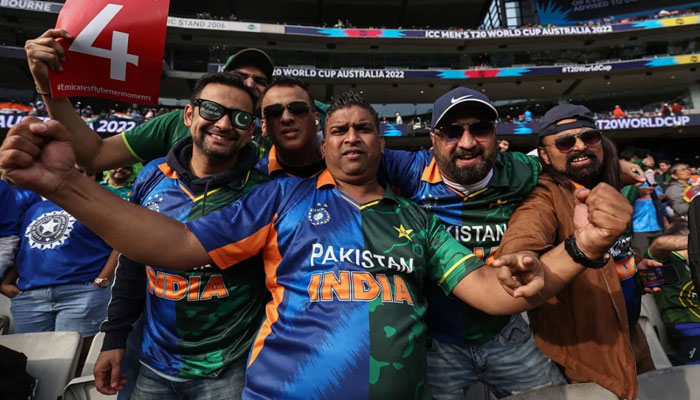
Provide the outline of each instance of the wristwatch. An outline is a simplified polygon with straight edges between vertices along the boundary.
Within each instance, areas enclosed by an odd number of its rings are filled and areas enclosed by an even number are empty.
[[[101,278],[97,277],[99,278],[95,278],[93,282],[94,283],[99,286],[99,287],[104,288],[108,287],[110,283],[110,279],[108,278]]]
[[[577,247],[574,235],[573,234],[566,239],[565,240],[565,249],[570,257],[577,263],[587,268],[595,269],[599,269],[604,267],[608,262],[610,258],[610,254],[606,252],[602,259],[592,259],[587,256]]]

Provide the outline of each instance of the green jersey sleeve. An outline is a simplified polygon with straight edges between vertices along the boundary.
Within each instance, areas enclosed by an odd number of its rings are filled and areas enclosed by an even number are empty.
[[[469,250],[463,246],[453,237],[447,232],[436,216],[430,215],[428,231],[428,276],[437,283],[446,295],[449,295],[457,284],[470,273],[486,264]]]
[[[157,158],[165,156],[173,145],[182,139],[190,136],[190,128],[184,125],[184,110],[175,110],[152,119],[132,129],[122,133],[122,138],[126,146],[133,156],[139,160],[145,163]]]

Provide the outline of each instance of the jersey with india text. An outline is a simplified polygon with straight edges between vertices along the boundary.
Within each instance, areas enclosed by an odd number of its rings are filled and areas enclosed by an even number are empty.
[[[263,318],[264,306],[269,297],[265,289],[261,257],[241,259],[236,268],[224,270],[208,265],[184,272],[174,272],[149,266],[146,267],[147,291],[144,324],[144,335],[141,350],[141,361],[156,370],[171,376],[187,379],[214,377],[225,367],[246,355]],[[182,222],[191,221],[232,203],[269,178],[253,169],[243,178],[198,196],[190,192],[165,160],[161,158],[150,163],[141,171],[133,189],[131,201]]]
[[[389,183],[398,189],[401,195],[416,202],[425,209],[437,215],[446,228],[447,232],[484,261],[491,264],[511,215],[527,194],[535,187],[541,167],[536,159],[517,152],[498,153],[491,180],[484,189],[465,195],[447,186],[443,180],[431,151],[410,152],[386,150],[383,159],[383,166]],[[444,342],[459,345],[473,345],[487,342],[508,323],[510,317],[492,316],[445,295],[434,285],[426,285],[426,295],[430,304],[426,318],[429,335]]]
[[[425,387],[425,330],[423,320],[427,304],[422,292],[424,279],[432,279],[447,295],[468,274],[484,264],[448,234],[438,220],[413,203],[396,196],[388,189],[383,199],[360,205],[338,190],[328,170],[315,178],[278,180],[262,185],[240,201],[215,214],[187,224],[218,266],[224,268],[263,250],[267,286],[273,297],[266,310],[266,319],[257,335],[249,357],[243,398],[316,399],[348,399],[423,398]]]

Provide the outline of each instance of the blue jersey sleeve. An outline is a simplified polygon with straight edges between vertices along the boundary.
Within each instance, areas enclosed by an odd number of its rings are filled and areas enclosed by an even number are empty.
[[[159,165],[166,162],[164,158],[160,158],[147,163],[137,177],[133,185],[129,201],[133,203],[143,205],[143,198],[151,191],[152,187],[156,185],[159,180],[157,177],[165,177],[159,169]]]
[[[409,197],[417,191],[419,187],[422,175],[432,159],[432,154],[428,151],[424,150],[416,152],[397,150],[385,149],[382,159],[382,163],[380,167],[380,177],[399,191],[399,194],[405,197]]]
[[[268,244],[275,246],[276,231],[274,225],[277,218],[285,190],[284,180],[274,180],[259,186],[238,201],[216,212],[210,214],[198,220],[187,223],[188,228],[192,231],[207,251],[214,262],[218,267],[224,269],[261,252]]]
[[[15,256],[19,241],[19,232],[20,210],[15,198],[15,195],[12,187],[4,181],[0,180],[0,218],[0,277],[4,276],[5,272],[14,264]]]

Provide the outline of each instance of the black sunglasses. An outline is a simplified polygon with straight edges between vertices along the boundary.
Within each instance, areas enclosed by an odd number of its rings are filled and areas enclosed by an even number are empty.
[[[259,76],[253,74],[249,74],[236,71],[231,71],[231,75],[232,74],[239,77],[244,81],[249,78],[252,78],[255,83],[255,84],[266,87],[268,86],[268,82],[267,78]]]
[[[195,99],[192,104],[199,107],[199,116],[208,121],[215,122],[228,115],[233,126],[238,129],[245,130],[251,127],[254,120],[254,115],[246,111],[235,109],[229,109],[211,100],[199,99]]]
[[[285,108],[291,113],[296,116],[304,115],[310,111],[310,107],[309,104],[303,101],[292,101],[286,105],[280,104],[273,104],[268,106],[263,109],[263,118],[277,118],[281,117],[284,112]]]
[[[575,135],[569,134],[560,136],[555,139],[554,145],[561,153],[568,153],[572,151],[576,144],[577,137],[578,139],[579,137],[586,147],[592,147],[601,143],[602,139],[602,133],[598,130],[593,129],[591,130],[587,130]]]
[[[484,139],[491,135],[495,132],[495,123],[492,121],[473,121],[473,122],[462,124],[457,124],[457,123],[445,126],[438,127],[436,130],[436,134],[445,141],[455,141],[461,139],[465,130],[468,130],[471,135],[476,139]]]

